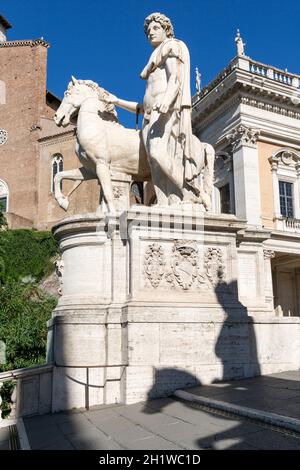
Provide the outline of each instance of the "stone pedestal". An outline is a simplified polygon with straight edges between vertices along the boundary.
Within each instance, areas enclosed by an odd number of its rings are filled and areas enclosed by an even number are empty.
[[[66,219],[54,228],[54,233],[60,244],[64,264],[62,296],[49,324],[48,361],[54,365],[52,410],[58,410],[121,402],[130,403],[170,394],[175,389],[227,378],[249,377],[261,373],[262,366],[257,339],[257,323],[264,323],[264,340],[272,337],[275,319],[271,305],[265,294],[265,263],[263,255],[263,242],[269,235],[265,232],[247,232],[245,223],[234,216],[215,216],[204,214],[193,207],[184,206],[184,210],[159,209],[137,206],[118,215],[99,218],[92,214]],[[262,360],[268,363],[268,371],[280,370],[279,364],[289,361],[282,352],[276,351],[274,362],[270,351],[268,358]],[[292,323],[285,331],[294,336]],[[294,347],[298,341],[295,336]]]

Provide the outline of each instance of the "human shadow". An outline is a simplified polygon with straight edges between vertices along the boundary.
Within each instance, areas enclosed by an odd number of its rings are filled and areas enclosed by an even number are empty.
[[[260,375],[261,371],[257,350],[257,344],[254,326],[254,320],[248,313],[247,307],[240,302],[238,296],[238,290],[237,281],[228,283],[222,282],[217,284],[215,288],[215,292],[218,302],[222,309],[225,318],[222,322],[215,345],[215,353],[222,365],[222,368],[220,380],[235,380]],[[220,381],[216,377],[215,382]]]
[[[144,407],[143,412],[149,414],[163,411],[168,402],[160,399],[150,402],[153,398],[170,396],[172,392],[180,388],[190,390],[201,395],[202,391],[211,397],[214,393],[227,391],[227,395],[223,393],[222,400],[226,401],[229,395],[233,396],[236,387],[223,381],[234,380],[239,380],[255,376],[260,374],[260,367],[257,352],[256,340],[252,317],[248,315],[247,308],[238,300],[238,289],[237,282],[226,283],[218,281],[214,290],[216,304],[216,314],[212,316],[211,322],[214,326],[214,352],[215,358],[210,365],[215,372],[215,378],[205,377],[205,372],[201,375],[201,364],[193,364],[200,373],[194,374],[179,368],[160,368],[155,370],[155,378],[154,383],[148,394],[148,400]],[[220,442],[226,442],[227,448],[234,449],[247,449],[252,447],[244,443],[242,436],[249,431],[249,423],[237,419],[222,417],[208,411],[196,411],[205,424],[200,433],[199,439],[195,440],[194,445],[200,449],[215,449],[222,446]],[[192,404],[188,401],[183,401],[185,407],[194,409]],[[225,386],[220,387],[205,385],[209,382]],[[208,345],[199,345],[200,349],[204,350],[212,346]],[[203,371],[208,364],[203,363]]]

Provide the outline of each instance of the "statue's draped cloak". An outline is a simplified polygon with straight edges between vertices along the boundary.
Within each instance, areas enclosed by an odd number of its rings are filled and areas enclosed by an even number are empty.
[[[170,109],[179,114],[179,125],[176,134],[179,143],[176,147],[176,153],[173,157],[181,159],[184,167],[184,179],[188,185],[193,187],[197,192],[198,186],[197,177],[199,173],[199,162],[196,161],[194,151],[192,139],[191,110],[190,75],[190,58],[188,48],[182,41],[172,38],[164,41],[154,50],[150,57],[149,61],[143,70],[140,76],[144,79],[148,79],[149,75],[157,68],[164,64],[167,59],[176,56],[178,65],[177,72],[177,77],[180,84],[179,91],[175,100]]]

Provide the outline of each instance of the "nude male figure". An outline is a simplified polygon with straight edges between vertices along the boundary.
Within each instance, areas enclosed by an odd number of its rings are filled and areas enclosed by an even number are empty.
[[[186,183],[187,179],[194,180],[196,164],[193,155],[191,120],[191,103],[189,78],[190,66],[188,49],[182,41],[173,38],[173,26],[166,16],[159,13],[155,13],[146,17],[144,29],[150,43],[154,49],[146,66],[140,76],[147,81],[143,104],[122,100],[111,94],[109,98],[110,102],[129,111],[144,114],[142,134],[151,169],[152,177],[158,204],[163,206],[177,203],[183,199],[185,195],[191,192]]]

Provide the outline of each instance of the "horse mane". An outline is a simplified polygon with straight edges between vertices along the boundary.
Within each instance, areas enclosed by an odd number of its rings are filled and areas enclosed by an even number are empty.
[[[102,118],[108,121],[112,121],[118,123],[119,123],[118,116],[114,104],[107,102],[107,98],[109,97],[109,93],[105,89],[101,87],[95,82],[91,80],[77,80],[78,84],[82,84],[87,86],[96,92],[100,101],[104,103],[104,110],[100,113]],[[65,95],[69,95],[74,87],[72,80],[68,85],[67,92],[66,90]]]

